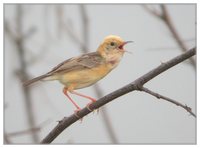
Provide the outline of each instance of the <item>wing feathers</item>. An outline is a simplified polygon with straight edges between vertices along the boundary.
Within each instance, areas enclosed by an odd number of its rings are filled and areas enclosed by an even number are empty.
[[[63,62],[59,64],[55,67],[49,72],[48,73],[30,80],[23,83],[24,86],[27,86],[33,83],[48,77],[50,78],[57,75],[62,75],[64,73],[72,71],[82,70],[90,68],[96,67],[102,64],[104,61],[101,55],[97,52],[91,52],[93,53],[84,54],[79,57],[75,58],[73,58],[66,60]]]

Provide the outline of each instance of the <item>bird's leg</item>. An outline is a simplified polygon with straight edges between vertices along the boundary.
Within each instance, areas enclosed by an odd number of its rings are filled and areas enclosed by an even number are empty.
[[[91,102],[96,102],[96,99],[93,98],[89,96],[84,95],[73,90],[71,90],[70,93],[80,96],[87,99],[91,100]]]
[[[67,97],[73,104],[77,109],[74,111],[77,112],[81,110],[81,109],[72,99],[68,94],[67,92],[68,90],[65,86],[63,89],[63,92]]]
[[[88,110],[92,111],[89,107],[89,105],[93,103],[94,102],[96,102],[96,99],[93,98],[79,93],[74,91],[75,90],[71,90],[70,93],[80,96],[87,99],[91,100],[90,104],[89,102],[87,106]]]

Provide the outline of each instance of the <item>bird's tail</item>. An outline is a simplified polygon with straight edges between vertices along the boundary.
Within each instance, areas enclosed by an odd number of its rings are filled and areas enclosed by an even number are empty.
[[[42,75],[38,77],[32,79],[24,82],[23,85],[23,86],[27,86],[40,80],[44,80],[42,79],[46,78],[50,76],[47,74],[43,74],[45,75]]]

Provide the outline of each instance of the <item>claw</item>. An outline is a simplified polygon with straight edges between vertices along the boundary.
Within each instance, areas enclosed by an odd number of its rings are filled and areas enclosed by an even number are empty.
[[[96,110],[97,112],[97,116],[99,113],[99,108],[93,110],[93,114],[94,114]]]
[[[87,104],[86,108],[90,111],[92,112],[94,110],[90,109],[89,105],[90,106],[93,102],[91,102]]]
[[[78,113],[81,109],[82,108],[77,108],[74,112],[75,116],[81,121],[82,124],[83,119],[83,117],[82,119],[79,115],[78,117]]]
[[[98,114],[99,114],[100,108],[98,108],[96,109],[97,113]]]
[[[96,110],[98,115],[99,113],[99,108],[95,109],[92,110],[90,107],[91,104],[97,101],[93,101],[89,103],[88,103],[86,107],[89,111],[93,112],[93,114],[94,114]]]

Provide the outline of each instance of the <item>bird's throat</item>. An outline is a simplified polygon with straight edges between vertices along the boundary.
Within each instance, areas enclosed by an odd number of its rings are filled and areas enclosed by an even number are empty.
[[[122,57],[122,55],[121,54],[117,54],[117,55],[109,57],[107,60],[107,62],[108,62],[110,67],[113,68],[115,68],[119,63]]]

